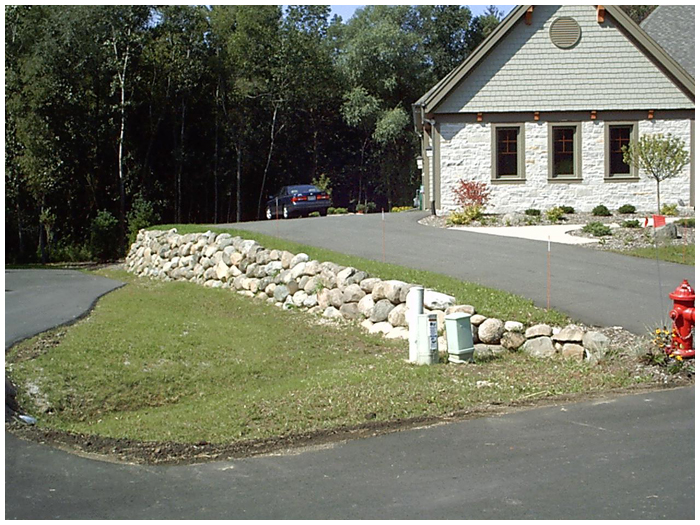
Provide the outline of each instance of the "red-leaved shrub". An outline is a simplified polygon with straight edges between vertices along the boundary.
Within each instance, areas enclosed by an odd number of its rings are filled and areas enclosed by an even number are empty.
[[[456,185],[454,191],[457,202],[464,208],[475,205],[481,206],[485,206],[488,202],[490,198],[490,191],[486,183],[464,180],[460,180]]]

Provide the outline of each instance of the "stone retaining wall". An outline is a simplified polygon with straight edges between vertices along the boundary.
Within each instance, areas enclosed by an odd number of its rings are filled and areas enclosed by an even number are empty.
[[[295,307],[329,319],[356,321],[371,333],[379,333],[388,338],[408,339],[407,309],[406,300],[409,290],[418,285],[397,280],[382,280],[358,269],[309,259],[308,254],[266,249],[254,240],[247,240],[224,233],[211,232],[179,235],[175,228],[168,231],[140,231],[126,258],[125,268],[136,275],[169,281],[184,280],[215,288],[228,288],[248,297],[263,300],[283,308]],[[609,339],[599,332],[587,331],[573,325],[561,329],[542,324],[526,328],[519,322],[488,318],[477,313],[472,305],[457,305],[453,296],[427,289],[424,293],[424,312],[438,314],[439,350],[447,351],[444,335],[445,315],[457,312],[470,313],[476,356],[486,356],[520,350],[537,357],[550,357],[560,353],[568,358],[597,360],[608,350]]]

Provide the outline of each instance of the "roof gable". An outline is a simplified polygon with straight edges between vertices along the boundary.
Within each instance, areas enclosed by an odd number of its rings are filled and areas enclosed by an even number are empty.
[[[528,14],[529,6],[519,6],[512,11],[489,38],[462,64],[435,86],[416,103],[429,113],[446,113],[492,111],[537,111],[628,109],[667,109],[694,108],[694,80],[617,7],[609,6],[604,22],[599,24],[595,6],[537,6]],[[569,49],[559,49],[548,39],[551,22],[562,16],[570,16],[578,22],[583,33],[577,45]]]
[[[641,24],[641,28],[652,38],[694,78],[695,24],[695,5],[659,5]]]

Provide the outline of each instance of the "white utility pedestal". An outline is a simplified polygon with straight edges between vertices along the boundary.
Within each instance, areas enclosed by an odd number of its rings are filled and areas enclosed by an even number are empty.
[[[416,364],[423,365],[437,364],[439,362],[438,345],[438,339],[437,314],[419,314],[417,322],[417,351]]]
[[[449,357],[448,358],[449,362],[458,363],[462,363],[473,362],[474,348],[472,331],[471,330],[471,315],[458,312],[445,316],[445,325]]]
[[[418,354],[418,342],[417,331],[418,315],[423,314],[424,288],[419,286],[410,289],[407,296],[407,311],[406,313],[409,330],[409,362],[416,363]]]

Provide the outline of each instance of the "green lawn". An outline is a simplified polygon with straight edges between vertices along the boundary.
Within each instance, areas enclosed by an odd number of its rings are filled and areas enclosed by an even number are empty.
[[[39,426],[95,435],[151,441],[230,443],[250,439],[294,435],[350,425],[443,415],[469,410],[485,403],[507,403],[559,395],[604,391],[650,380],[647,376],[637,377],[614,359],[596,365],[559,359],[537,360],[518,353],[466,366],[442,364],[426,367],[406,364],[407,342],[393,342],[368,334],[356,325],[337,326],[300,311],[286,311],[223,289],[211,289],[188,283],[152,281],[105,268],[98,274],[123,280],[129,284],[103,297],[89,316],[72,327],[61,328],[13,347],[6,356],[6,370],[23,392],[19,402],[38,419]],[[29,389],[40,392],[35,399],[25,395]],[[477,381],[487,381],[486,387],[477,387]]]
[[[652,259],[658,259],[664,261],[695,266],[695,244],[690,244],[685,246],[672,245],[655,247],[653,246],[623,251],[619,253],[633,256]]]

